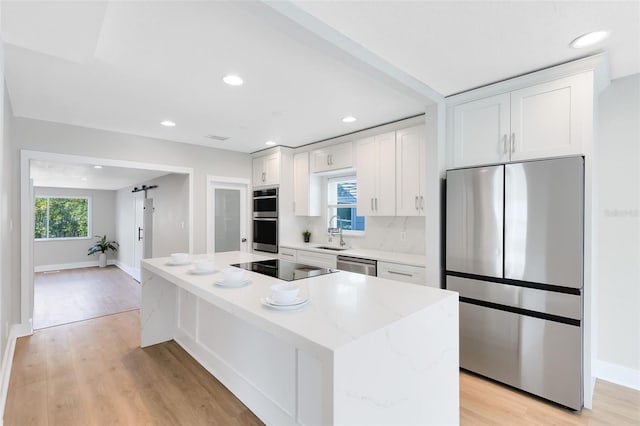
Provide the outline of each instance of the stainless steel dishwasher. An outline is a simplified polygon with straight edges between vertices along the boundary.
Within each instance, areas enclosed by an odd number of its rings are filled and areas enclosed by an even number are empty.
[[[346,256],[342,256],[338,255],[337,258],[337,269],[344,271],[348,271],[372,276],[377,276],[377,261],[368,259]]]

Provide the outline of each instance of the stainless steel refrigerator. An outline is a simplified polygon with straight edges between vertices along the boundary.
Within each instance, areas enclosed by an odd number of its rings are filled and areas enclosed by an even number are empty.
[[[582,409],[583,269],[584,184],[584,160],[581,156],[447,171],[446,196],[446,288],[460,293],[460,361],[461,367],[577,410]]]

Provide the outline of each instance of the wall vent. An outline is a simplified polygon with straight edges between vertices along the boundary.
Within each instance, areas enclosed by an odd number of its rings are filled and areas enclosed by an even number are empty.
[[[229,137],[215,135],[209,134],[204,137],[217,141],[225,141],[229,139]]]

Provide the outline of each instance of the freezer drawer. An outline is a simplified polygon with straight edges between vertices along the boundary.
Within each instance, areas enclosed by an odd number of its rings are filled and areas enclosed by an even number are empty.
[[[580,321],[582,317],[582,295],[569,294],[505,284],[453,276],[446,276],[446,289],[458,292],[461,298],[473,299],[502,305]]]
[[[582,363],[581,358],[582,332],[580,327],[517,314],[467,303],[460,302],[460,363],[461,367],[577,410],[582,408]]]
[[[447,171],[446,210],[446,270],[493,277],[503,277],[503,270],[504,165],[487,167]]]

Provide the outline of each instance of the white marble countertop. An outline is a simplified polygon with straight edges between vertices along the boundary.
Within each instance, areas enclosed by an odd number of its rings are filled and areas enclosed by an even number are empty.
[[[343,250],[332,250],[318,248],[321,246],[326,246],[330,244],[304,243],[285,243],[278,245],[281,247],[319,252],[329,254],[357,257],[380,261],[404,264],[414,266],[425,267],[426,263],[426,256],[421,255],[393,252],[389,252],[370,249],[350,248]]]
[[[142,260],[142,268],[154,273],[214,305],[295,345],[318,352],[333,351],[373,331],[378,330],[400,319],[430,308],[447,298],[456,297],[458,293],[342,271],[295,281],[302,288],[301,293],[309,296],[311,302],[297,311],[281,311],[273,310],[262,305],[260,299],[269,295],[271,285],[284,282],[278,279],[246,270],[246,277],[252,281],[248,286],[239,288],[220,288],[213,283],[224,278],[222,272],[205,275],[191,275],[192,265],[168,266],[169,257]],[[221,253],[190,256],[190,260],[210,259],[219,271],[231,264],[273,258],[244,252]],[[143,285],[153,285],[153,280],[143,281]]]

